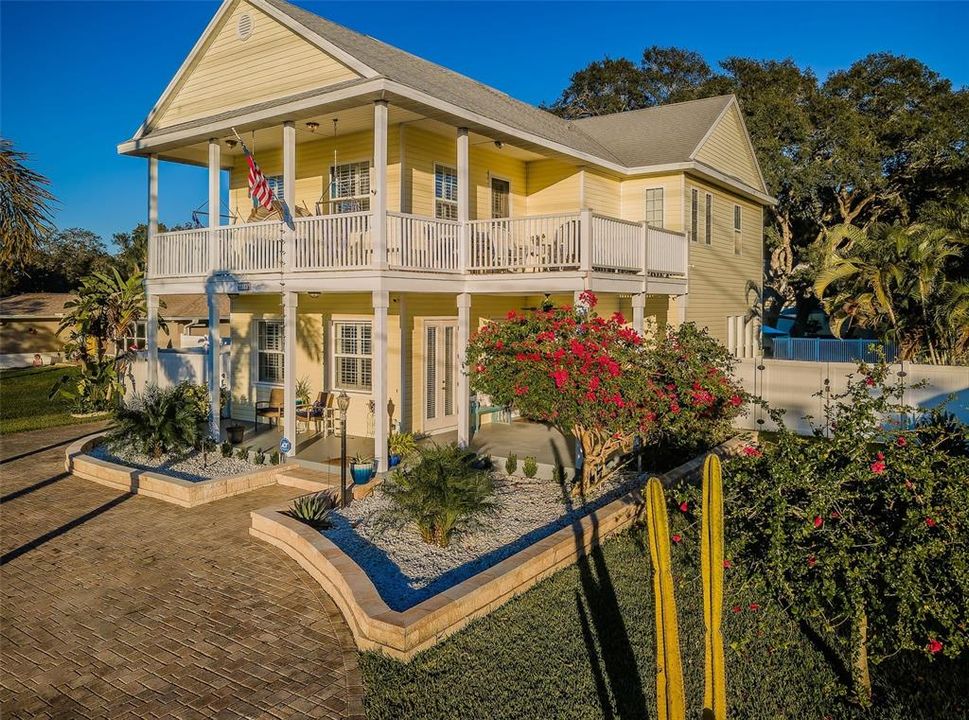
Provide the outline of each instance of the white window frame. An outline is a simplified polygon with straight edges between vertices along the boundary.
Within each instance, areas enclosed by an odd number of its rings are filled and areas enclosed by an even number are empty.
[[[147,321],[137,321],[130,326],[124,336],[117,341],[120,346],[119,350],[122,352],[128,351],[134,345],[136,350],[145,350],[147,347]]]
[[[282,200],[284,195],[284,179],[282,174],[279,175],[265,176],[267,183],[271,190],[275,199]]]
[[[742,215],[742,206],[738,204],[734,204],[733,224],[734,228],[734,251],[735,255],[742,255],[742,226],[743,222]]]
[[[330,341],[329,345],[330,367],[330,386],[332,390],[367,395],[372,393],[373,383],[373,318],[369,316],[334,316],[330,322]],[[359,352],[353,353],[338,352],[340,327],[346,325],[366,326],[370,332],[370,353]],[[370,383],[366,384],[362,382],[352,383],[342,382],[340,375],[340,360],[346,358],[356,358],[358,377],[362,377],[364,373],[365,361],[369,362]]]
[[[329,195],[328,210],[330,214],[340,214],[369,211],[371,206],[371,192],[373,184],[371,162],[368,158],[337,163],[329,165]],[[359,187],[353,189],[358,191],[348,195],[334,195],[337,187],[336,174],[340,168],[353,167],[359,168],[366,165],[366,173],[360,173],[358,183]],[[359,180],[366,180],[366,188]]]
[[[508,188],[507,200],[508,204],[508,213],[505,217],[509,218],[513,216],[513,198],[512,183],[510,178],[491,173],[489,173],[488,181],[489,199],[489,219],[500,219],[494,217],[494,200],[495,196],[493,182],[496,180],[506,183]]]
[[[284,320],[277,318],[264,318],[253,321],[253,334],[255,341],[253,348],[254,355],[253,360],[255,379],[257,385],[278,387],[283,385],[285,381],[284,339],[285,333]],[[279,349],[263,349],[262,344],[263,334],[262,329],[270,325],[277,326],[279,330]],[[279,364],[278,377],[263,377],[260,359],[262,355],[279,356]]]
[[[705,193],[705,205],[704,228],[704,243],[709,246],[712,245],[713,223],[713,195],[710,193]]]
[[[662,185],[655,187],[648,187],[644,189],[644,219],[648,226],[660,228],[665,228],[665,189]],[[660,221],[658,224],[650,222],[650,193],[659,192],[659,213]]]
[[[699,228],[699,190],[696,188],[691,188],[690,210],[691,216],[690,233],[692,242],[698,242]]]
[[[435,218],[449,220],[457,220],[458,216],[458,196],[459,190],[458,186],[459,180],[456,168],[450,165],[443,163],[434,163],[434,170],[433,183],[434,198],[435,202],[434,206]],[[454,180],[454,199],[446,197],[445,184],[443,180],[440,186],[442,195],[438,194],[439,187],[438,180],[438,172],[443,170],[445,179],[448,173],[453,174]]]

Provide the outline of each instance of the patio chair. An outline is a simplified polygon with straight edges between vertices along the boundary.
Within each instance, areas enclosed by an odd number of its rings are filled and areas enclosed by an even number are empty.
[[[324,436],[336,434],[336,408],[329,406],[330,393],[322,390],[314,403],[297,409],[297,418],[308,425],[310,422],[314,422],[318,435],[321,431]]]
[[[285,394],[283,388],[273,388],[270,393],[270,397],[268,401],[256,401],[256,411],[257,423],[259,418],[264,418],[268,419],[271,426],[278,425],[278,420],[284,417]]]

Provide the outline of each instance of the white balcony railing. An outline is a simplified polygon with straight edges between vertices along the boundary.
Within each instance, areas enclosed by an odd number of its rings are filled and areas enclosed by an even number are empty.
[[[462,226],[460,222],[387,212],[386,249],[380,258],[375,257],[372,214],[367,212],[296,218],[291,251],[288,247],[285,226],[277,221],[241,224],[157,234],[149,249],[149,278],[201,277],[222,271],[233,274],[371,269],[377,267],[428,273],[487,274],[549,272],[575,270],[635,275],[687,276],[687,243],[684,234],[583,211],[578,213],[471,221]],[[210,258],[210,232],[215,234],[217,253]]]

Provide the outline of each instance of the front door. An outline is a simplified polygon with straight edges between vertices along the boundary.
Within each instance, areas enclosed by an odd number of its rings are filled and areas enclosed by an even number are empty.
[[[453,320],[429,320],[424,323],[424,432],[434,432],[456,428],[457,423],[457,400],[456,396],[457,376],[457,322]]]

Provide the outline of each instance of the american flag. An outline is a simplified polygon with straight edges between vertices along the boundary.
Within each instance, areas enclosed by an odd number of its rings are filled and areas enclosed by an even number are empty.
[[[240,138],[240,142],[249,167],[248,179],[249,187],[249,195],[255,202],[269,210],[273,210],[273,201],[278,201],[282,212],[283,220],[293,231],[295,228],[289,208],[282,198],[276,198],[269,184],[248,148]]]

